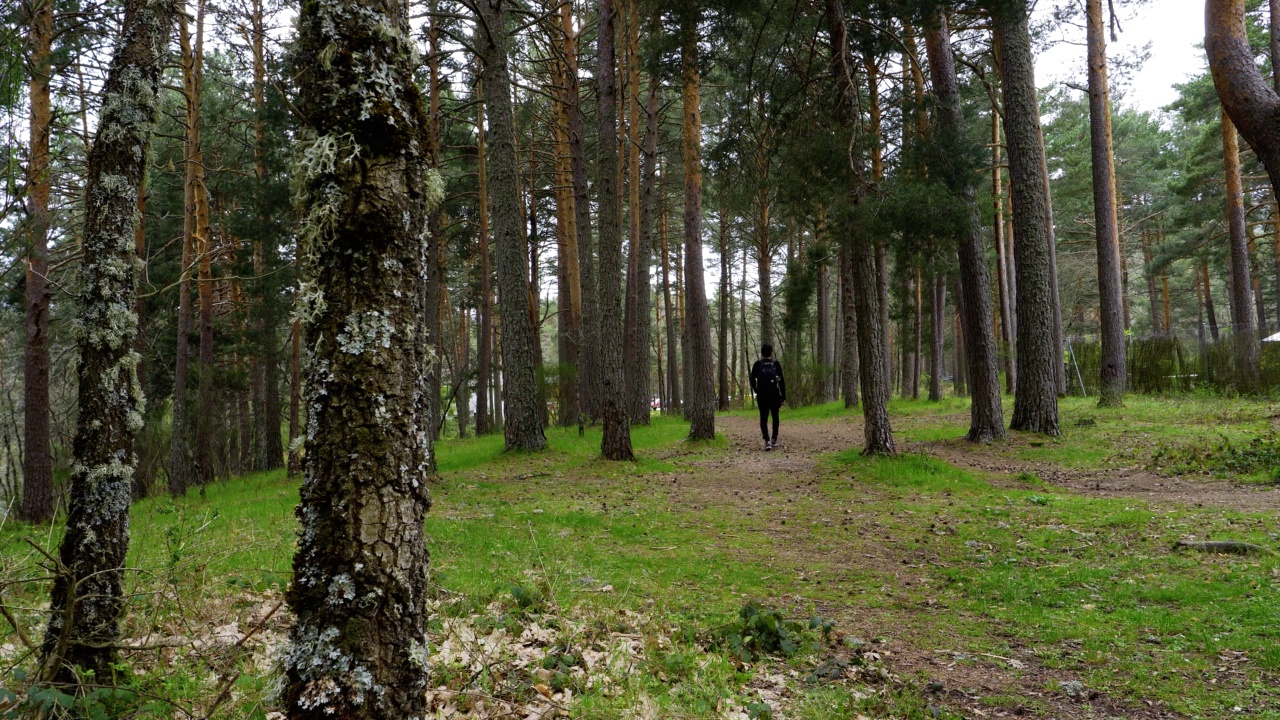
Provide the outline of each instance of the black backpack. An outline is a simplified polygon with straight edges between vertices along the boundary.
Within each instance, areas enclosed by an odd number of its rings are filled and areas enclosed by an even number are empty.
[[[760,391],[776,392],[776,388],[779,376],[778,367],[775,361],[768,358],[761,360],[759,371]]]

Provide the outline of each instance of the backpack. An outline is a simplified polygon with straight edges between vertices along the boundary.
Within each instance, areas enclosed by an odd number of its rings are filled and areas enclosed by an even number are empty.
[[[778,379],[778,366],[771,358],[762,359],[759,370],[760,389],[761,391],[776,392],[776,387]]]

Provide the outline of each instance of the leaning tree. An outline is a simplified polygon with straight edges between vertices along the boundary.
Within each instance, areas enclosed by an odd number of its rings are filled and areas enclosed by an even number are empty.
[[[51,616],[42,646],[41,680],[70,683],[89,672],[97,679],[109,678],[118,655],[119,622],[124,606],[124,567],[129,541],[129,513],[136,460],[133,450],[134,435],[142,426],[143,399],[137,376],[139,357],[133,347],[137,327],[135,229],[138,192],[145,175],[148,151],[159,95],[159,81],[176,7],[168,0],[127,0],[118,43],[104,85],[97,132],[87,158],[81,264],[75,298],[78,324],[78,417],[76,425],[66,531],[60,549],[60,563],[51,598]]]

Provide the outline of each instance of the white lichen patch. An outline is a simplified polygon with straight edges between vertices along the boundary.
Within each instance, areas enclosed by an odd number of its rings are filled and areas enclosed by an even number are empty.
[[[337,336],[338,348],[345,353],[355,355],[391,348],[391,338],[395,333],[395,328],[387,314],[382,311],[369,311],[365,312],[353,312],[345,318],[344,326]]]

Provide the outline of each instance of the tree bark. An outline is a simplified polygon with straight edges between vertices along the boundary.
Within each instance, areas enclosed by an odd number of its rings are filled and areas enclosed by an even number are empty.
[[[310,413],[301,500],[297,513],[301,526],[292,582],[285,596],[295,616],[284,657],[281,708],[288,718],[392,719],[424,716],[427,669],[426,601],[428,555],[423,531],[432,448],[428,402],[421,389],[429,352],[423,318],[426,293],[426,216],[443,198],[443,184],[427,158],[427,120],[414,78],[407,6],[397,0],[340,0],[301,5],[293,70],[298,78],[303,160],[296,169],[303,193],[301,230],[307,279],[300,300],[308,357],[306,372]],[[375,83],[367,68],[383,68]]]
[[[300,446],[302,427],[301,406],[302,384],[301,369],[301,324],[296,318],[292,324],[290,343],[291,347],[289,428],[288,426],[289,447],[287,465],[287,476],[294,477],[300,474],[302,461]]]
[[[281,467],[284,462],[284,450],[280,439],[281,411],[279,393],[279,359],[277,314],[267,297],[275,288],[264,280],[269,268],[273,272],[278,261],[275,234],[267,230],[272,224],[270,209],[265,199],[270,178],[270,172],[267,164],[268,146],[266,116],[266,29],[263,0],[252,0],[250,20],[253,64],[253,78],[255,179],[261,195],[258,216],[263,236],[254,241],[255,272],[259,295],[255,303],[258,316],[254,325],[257,354],[254,365],[253,394],[254,471],[270,471]]]
[[[718,296],[719,326],[717,368],[717,410],[728,411],[730,402],[730,337],[732,333],[730,284],[729,280],[730,268],[728,243],[729,237],[727,213],[722,206],[719,213],[719,238],[720,278]]]
[[[1164,334],[1160,309],[1160,299],[1156,286],[1156,274],[1153,269],[1153,258],[1151,247],[1152,232],[1145,228],[1141,232],[1141,244],[1144,266],[1144,272],[1146,276],[1148,297],[1150,309],[1151,331],[1153,337],[1163,336]]]
[[[945,277],[935,270],[932,277],[931,318],[931,340],[929,400],[936,402],[942,400],[942,377],[944,373],[944,346],[946,323],[945,290]]]
[[[667,369],[666,391],[662,411],[666,414],[679,410],[681,403],[680,373],[678,367],[677,329],[674,314],[670,268],[669,228],[666,203],[664,199],[659,223],[660,227],[661,265],[663,289],[663,317],[666,335]]]
[[[475,420],[475,432],[476,436],[487,435],[492,431],[490,410],[490,386],[494,373],[492,358],[493,348],[492,301],[492,273],[490,267],[490,206],[489,202],[485,119],[484,94],[483,87],[478,87],[476,95],[482,98],[477,107],[477,161],[479,186],[478,193],[478,247],[480,271],[480,298],[478,304],[479,321],[477,325],[477,394]],[[478,84],[483,85],[483,79]]]
[[[1232,329],[1237,382],[1241,391],[1254,392],[1259,389],[1259,372],[1256,327],[1254,322],[1251,273],[1242,185],[1238,142],[1235,128],[1224,106],[1221,116],[1227,206],[1226,211],[1230,242],[1230,260]]]
[[[1214,305],[1211,287],[1209,269],[1207,260],[1201,259],[1199,266],[1200,280],[1203,288],[1205,310],[1209,326],[1210,336],[1215,343],[1219,340],[1219,327],[1217,322],[1215,305]]]
[[[756,246],[759,296],[760,326],[761,330],[759,344],[772,344],[774,340],[774,328],[772,282],[772,241],[770,235],[770,203],[767,189],[761,189],[756,195]],[[760,182],[764,183],[767,178],[761,178]]]
[[[522,231],[521,202],[516,151],[514,144],[515,123],[507,55],[508,38],[502,0],[478,0],[480,21],[475,40],[481,53],[484,102],[488,115],[490,138],[487,150],[488,185],[502,326],[502,351],[504,416],[503,430],[506,451],[538,451],[546,446],[536,373],[536,336],[531,318],[529,278],[527,272],[527,243]]]
[[[557,240],[558,292],[559,424],[566,427],[575,424],[579,416],[578,374],[579,344],[582,310],[581,283],[579,271],[578,245],[568,121],[569,105],[576,102],[576,98],[569,98],[568,91],[571,82],[567,77],[567,63],[559,71],[561,89],[557,98],[555,131],[557,158]]]
[[[856,303],[853,258],[851,250],[846,243],[841,243],[838,255],[840,282],[841,329],[842,335],[841,372],[842,395],[845,409],[856,407],[860,401],[858,384],[860,375]]]
[[[1039,158],[1042,185],[1044,192],[1045,213],[1048,220],[1046,224],[1048,267],[1053,324],[1054,329],[1051,338],[1053,345],[1055,361],[1053,367],[1058,396],[1065,396],[1067,391],[1064,356],[1064,330],[1057,263],[1057,251],[1050,181],[1046,155],[1041,151]],[[1044,147],[1043,128],[1037,123],[1040,148]]]
[[[830,313],[830,275],[828,263],[824,260],[818,267],[817,288],[816,331],[817,358],[819,367],[820,401],[826,403],[834,401],[834,383],[836,376],[834,365]],[[825,211],[819,210],[818,235],[825,248],[829,240],[829,233]]]
[[[879,260],[872,239],[855,235],[843,240],[848,243],[852,268],[850,276],[855,302],[859,355],[862,360],[859,367],[864,421],[864,455],[894,454],[895,449],[887,407],[891,390],[886,338],[887,330],[883,323],[879,282]],[[830,32],[833,69],[839,101],[837,122],[847,128],[856,105],[854,85],[843,6],[840,0],[826,0],[825,13]],[[856,203],[861,201],[866,188],[862,178],[856,177],[849,201]],[[856,176],[866,171],[857,165],[852,170]],[[874,128],[873,133],[878,137],[879,128]]]
[[[599,343],[595,337],[598,305],[595,257],[593,243],[585,147],[583,133],[576,42],[572,12],[573,3],[563,3],[560,8],[566,71],[567,123],[575,218],[580,286],[581,315],[578,319],[578,363],[577,370],[579,411],[584,416],[593,420],[598,418],[598,355]]]
[[[429,406],[429,427],[433,442],[439,440],[443,421],[442,391],[445,354],[442,320],[442,288],[444,284],[444,244],[441,234],[441,208],[435,207],[427,217],[426,264],[427,277],[424,314],[430,357],[424,384]],[[439,19],[433,14],[427,20],[428,55],[427,59],[428,81],[428,114],[427,157],[432,169],[439,171],[441,155],[440,99],[441,93],[440,62],[441,55]],[[438,0],[431,0],[427,8],[431,13],[438,11]],[[436,470],[434,453],[431,457],[432,472]]]
[[[1280,82],[1273,78],[1274,88],[1268,85],[1257,65],[1245,26],[1245,0],[1206,0],[1205,21],[1206,30],[1205,47],[1213,80],[1224,111],[1266,167],[1275,195],[1280,196],[1280,87]],[[1273,52],[1278,42],[1273,34]]]
[[[690,20],[685,29],[685,40],[682,54],[683,106],[684,220],[686,326],[688,366],[686,411],[691,424],[690,440],[710,440],[715,438],[715,395],[709,307],[706,296],[702,246],[702,169],[700,92],[701,82],[698,52],[697,22]]]
[[[159,100],[161,69],[175,9],[172,4],[127,0],[118,41],[106,77],[96,136],[87,157],[82,256],[74,304],[85,329],[77,340],[78,415],[73,446],[74,461],[65,534],[60,547],[61,571],[57,574],[51,596],[51,615],[41,648],[41,681],[76,683],[81,676],[76,670],[92,672],[93,682],[107,682],[113,677],[124,597],[124,568],[129,540],[129,510],[136,459],[132,452],[133,436],[142,426],[143,399],[135,371],[139,357],[132,347],[138,319],[132,310],[136,294],[134,228],[138,191],[145,174],[149,142]]]
[[[966,360],[966,331],[962,319],[965,315],[964,298],[961,279],[957,278],[954,292],[956,311],[954,327],[956,368],[954,375],[954,390],[956,396],[961,397],[968,395],[967,377],[969,373]]]
[[[957,238],[961,291],[966,295],[957,298],[965,330],[964,347],[971,399],[971,423],[967,438],[970,442],[988,442],[1005,436],[999,381],[999,370],[996,338],[992,321],[991,290],[977,196],[976,175],[970,167],[946,168],[950,186],[963,200],[967,208],[966,228]],[[959,147],[964,141],[964,125],[959,89],[945,16],[940,15],[927,34],[927,47],[934,89],[939,99],[939,129],[949,143]],[[1034,82],[1032,78],[1031,93],[1034,102]],[[1032,120],[1038,124],[1038,112]],[[935,289],[935,298],[943,291]]]
[[[992,121],[992,194],[994,215],[993,230],[997,261],[996,269],[999,288],[1002,354],[1006,376],[1006,392],[1014,394],[1016,386],[1016,372],[1014,358],[1014,348],[1016,333],[1016,315],[1013,309],[1011,286],[1007,279],[1011,276],[1004,232],[1004,193],[1002,187],[1002,174],[1000,116],[993,102],[991,115]]]
[[[599,215],[599,256],[597,297],[599,306],[596,319],[597,329],[592,340],[598,342],[596,354],[599,361],[599,406],[603,430],[602,453],[606,460],[633,460],[623,374],[622,240],[618,183],[620,172],[618,145],[615,34],[616,11],[613,0],[599,0],[598,63],[597,74],[598,92],[599,175],[597,180]]]
[[[1002,63],[1002,82],[1012,201],[1017,282],[1017,368],[1018,382],[1011,428],[1050,435],[1059,435],[1057,367],[1063,360],[1056,353],[1054,340],[1055,324],[1048,226],[1052,221],[1047,208],[1047,193],[1042,165],[1044,154],[1028,24],[1028,9],[1022,0],[1001,7],[993,16]]]
[[[23,484],[19,518],[30,523],[48,523],[54,515],[53,474],[53,451],[51,442],[49,376],[50,372],[49,329],[51,295],[48,280],[48,239],[52,221],[51,206],[50,140],[53,124],[50,84],[52,75],[52,46],[54,35],[54,8],[52,0],[36,0],[29,3],[29,22],[27,36],[30,114],[26,179],[27,211],[27,261],[25,271],[25,328],[23,405],[24,421]]]
[[[213,445],[218,414],[213,390],[214,355],[213,316],[212,238],[203,155],[201,118],[203,75],[203,48],[205,3],[201,0],[197,3],[194,38],[190,33],[186,18],[179,18],[179,34],[183,58],[182,64],[187,115],[186,142],[187,166],[191,197],[186,212],[190,214],[193,254],[192,261],[197,270],[198,332],[197,412],[195,418],[195,435],[193,459],[194,478],[202,489],[216,478]]]
[[[1101,350],[1099,407],[1116,407],[1122,405],[1126,382],[1126,355],[1123,293],[1119,244],[1109,91],[1102,0],[1087,0],[1088,87],[1089,95],[1092,180],[1099,291]]]
[[[657,190],[658,108],[658,82],[652,78],[645,109],[646,123],[643,151],[641,193],[635,271],[628,276],[629,287],[628,300],[634,299],[634,307],[628,305],[627,355],[624,361],[629,385],[629,413],[631,424],[649,426],[651,411],[651,387],[650,356],[652,349],[652,334],[650,322],[652,249],[653,243],[654,208]],[[634,293],[630,288],[634,276]]]

